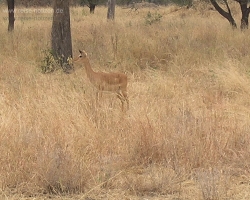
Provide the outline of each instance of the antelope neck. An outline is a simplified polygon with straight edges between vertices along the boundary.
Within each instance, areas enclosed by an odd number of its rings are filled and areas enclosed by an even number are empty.
[[[90,80],[91,82],[93,78],[93,75],[97,72],[92,71],[94,70],[92,69],[88,58],[87,59],[83,61],[84,65],[87,75]]]

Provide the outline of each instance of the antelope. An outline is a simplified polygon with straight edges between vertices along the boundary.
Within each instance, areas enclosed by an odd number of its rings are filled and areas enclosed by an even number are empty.
[[[100,91],[101,92],[105,91],[112,92],[116,93],[121,102],[121,106],[123,112],[124,110],[124,103],[126,100],[127,106],[127,111],[129,108],[129,104],[127,92],[127,75],[126,75],[122,73],[113,73],[95,72],[92,68],[90,64],[90,62],[86,52],[83,50],[79,50],[80,54],[77,58],[73,59],[73,62],[82,62],[85,67],[86,73],[89,80],[97,89],[96,102],[98,99]]]

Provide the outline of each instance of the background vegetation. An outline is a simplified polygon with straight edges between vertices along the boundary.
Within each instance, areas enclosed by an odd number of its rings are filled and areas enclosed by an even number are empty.
[[[25,13],[17,12],[15,30],[12,34],[8,34],[5,28],[0,29],[0,152],[0,194],[3,199],[18,199],[25,198],[40,199],[50,198],[57,194],[63,199],[139,199],[143,198],[156,199],[249,199],[250,145],[250,106],[249,102],[250,92],[249,68],[250,64],[249,50],[249,31],[232,30],[227,23],[216,11],[212,11],[205,4],[198,4],[194,9],[187,9],[174,6],[151,8],[142,8],[137,10],[118,8],[115,23],[106,22],[106,8],[100,6],[94,15],[90,15],[87,8],[77,7],[71,8],[71,22],[74,53],[76,57],[79,48],[88,52],[94,70],[125,72],[129,78],[128,89],[131,109],[125,114],[121,114],[119,102],[113,94],[104,94],[98,107],[95,103],[95,91],[87,79],[84,68],[75,65],[75,73],[65,74],[59,70],[51,74],[42,74],[41,69],[44,52],[50,47],[51,19],[52,13]],[[1,7],[1,27],[7,27],[5,7]],[[232,11],[237,13],[232,3]]]
[[[15,0],[15,4],[21,6],[25,6],[29,7],[30,6],[52,6],[52,1],[50,0],[42,0],[44,1],[36,0]],[[147,0],[149,1],[144,1],[146,2],[158,4],[165,5],[173,3],[176,3],[180,5],[189,5],[192,0]],[[107,1],[108,0],[70,0],[71,5],[77,6],[81,5],[82,6],[87,5],[90,1],[97,4],[102,5],[106,5]],[[135,2],[135,3],[139,3],[143,1],[140,0],[118,0],[115,2],[119,5],[126,5]],[[0,3],[4,3],[7,1],[5,0],[0,0]],[[205,2],[207,1],[203,0],[201,0]]]

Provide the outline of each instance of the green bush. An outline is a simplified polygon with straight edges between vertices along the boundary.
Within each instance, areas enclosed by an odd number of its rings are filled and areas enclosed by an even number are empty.
[[[160,22],[160,21],[162,17],[162,15],[156,12],[155,13],[151,13],[149,10],[147,14],[145,17],[145,24],[148,25],[152,25],[154,23]]]
[[[44,50],[42,52],[44,55],[43,59],[42,59],[40,68],[41,68],[42,73],[49,73],[54,72],[54,71],[59,69],[60,68],[60,64],[59,62],[61,61],[56,60],[54,57],[52,50],[48,49]]]

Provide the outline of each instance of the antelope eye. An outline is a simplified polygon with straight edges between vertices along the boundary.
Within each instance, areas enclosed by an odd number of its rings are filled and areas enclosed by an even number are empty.
[[[82,56],[83,55],[78,56],[81,58]]]

